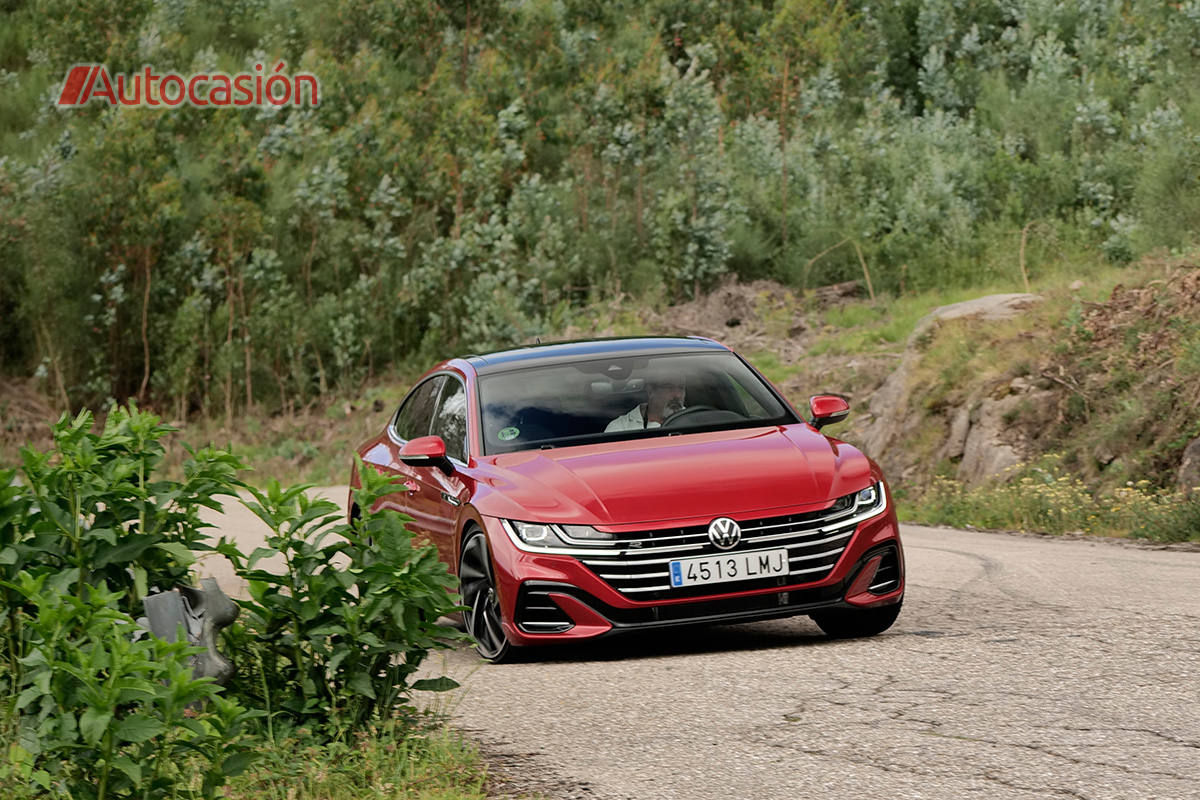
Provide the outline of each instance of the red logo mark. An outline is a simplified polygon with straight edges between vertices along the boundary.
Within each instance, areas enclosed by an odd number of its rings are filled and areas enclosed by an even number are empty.
[[[254,65],[254,72],[231,75],[223,72],[203,73],[187,76],[172,72],[157,75],[150,66],[144,66],[141,72],[116,75],[114,80],[104,65],[94,64],[76,65],[69,70],[57,103],[58,107],[82,107],[94,99],[106,102],[110,106],[149,107],[176,107],[184,103],[196,107],[214,106],[218,107],[319,106],[319,81],[311,73],[300,73],[293,76],[284,73],[285,63],[280,61],[268,72],[261,63]]]

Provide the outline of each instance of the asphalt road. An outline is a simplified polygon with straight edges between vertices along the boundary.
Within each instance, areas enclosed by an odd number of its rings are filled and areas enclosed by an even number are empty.
[[[827,641],[807,618],[696,630],[541,652],[534,662],[483,666],[469,649],[436,654],[428,661],[428,674],[450,674],[464,688],[436,699],[497,763],[501,789],[517,795],[535,790],[554,798],[800,798],[807,797],[1160,799],[1200,798],[1200,552],[1149,550],[1106,543],[904,527],[909,587],[905,608],[893,629],[871,640]],[[255,534],[228,517],[223,529],[245,539]]]

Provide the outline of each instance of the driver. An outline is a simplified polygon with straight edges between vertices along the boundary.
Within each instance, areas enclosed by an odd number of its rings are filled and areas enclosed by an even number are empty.
[[[648,401],[636,406],[627,413],[616,418],[606,426],[605,432],[636,430],[660,427],[664,421],[672,415],[684,409],[686,386],[683,376],[669,376],[659,378],[647,379],[646,385]]]

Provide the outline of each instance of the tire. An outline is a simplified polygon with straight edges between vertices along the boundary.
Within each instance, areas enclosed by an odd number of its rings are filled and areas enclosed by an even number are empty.
[[[835,639],[863,638],[878,635],[892,626],[901,611],[902,603],[897,603],[892,605],[867,609],[840,609],[813,614],[811,618],[826,635]]]
[[[485,533],[475,528],[467,536],[464,542],[459,564],[460,596],[462,605],[468,607],[462,612],[465,631],[471,636],[475,643],[476,650],[482,658],[493,663],[501,663],[514,660],[519,649],[508,641],[501,625],[501,613],[492,564]]]

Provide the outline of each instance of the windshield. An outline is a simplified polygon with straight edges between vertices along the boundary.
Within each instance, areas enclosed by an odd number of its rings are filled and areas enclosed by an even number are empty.
[[[636,438],[687,431],[723,429],[797,422],[793,415],[755,373],[731,352],[707,352],[677,355],[617,357],[520,369],[480,377],[479,388],[485,454],[493,454],[542,447]]]

